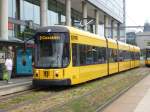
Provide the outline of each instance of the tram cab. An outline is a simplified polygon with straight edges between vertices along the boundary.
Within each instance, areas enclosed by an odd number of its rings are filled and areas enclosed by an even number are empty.
[[[150,66],[150,48],[146,48],[146,53],[145,64],[146,66]]]

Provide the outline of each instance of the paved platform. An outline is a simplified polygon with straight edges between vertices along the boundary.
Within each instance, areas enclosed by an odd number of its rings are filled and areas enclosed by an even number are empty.
[[[133,87],[130,89],[124,94],[111,104],[102,111],[105,112],[150,112],[150,75],[146,77]]]
[[[23,82],[27,82],[32,80],[32,77],[18,77],[16,78],[12,78],[11,80],[12,84],[22,83]],[[6,84],[8,83],[4,80],[0,80],[0,87],[8,85],[12,85],[10,84]]]
[[[0,96],[9,94],[17,92],[22,91],[29,89],[33,88],[32,87],[32,77],[18,77],[20,78],[15,78],[11,79],[11,82],[13,83],[9,84],[5,81],[1,80],[0,81]]]

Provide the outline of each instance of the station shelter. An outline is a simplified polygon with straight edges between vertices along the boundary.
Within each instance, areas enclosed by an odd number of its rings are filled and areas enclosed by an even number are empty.
[[[13,61],[13,66],[12,77],[29,76],[31,76],[33,74],[33,70],[31,69],[33,69],[32,65],[33,59],[33,45],[29,44],[27,45],[29,46],[25,46],[24,42],[18,39],[13,39],[15,40],[8,40],[10,41],[6,40],[8,41],[2,40],[0,42],[0,80],[4,79],[3,78],[3,76],[5,69],[5,61],[8,55],[10,55]]]

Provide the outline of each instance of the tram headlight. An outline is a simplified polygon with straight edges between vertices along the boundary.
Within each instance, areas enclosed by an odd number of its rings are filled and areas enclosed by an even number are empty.
[[[39,71],[37,69],[35,72],[35,77],[38,77],[39,73]]]
[[[58,77],[59,71],[57,70],[55,70],[54,73],[56,77]]]
[[[39,71],[37,69],[35,73],[38,74],[39,74]]]

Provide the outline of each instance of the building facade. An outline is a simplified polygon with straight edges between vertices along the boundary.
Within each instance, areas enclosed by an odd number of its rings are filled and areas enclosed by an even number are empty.
[[[146,22],[144,25],[143,33],[144,32],[150,32],[150,23]]]
[[[150,47],[150,32],[138,32],[140,33],[136,33],[136,42],[138,46],[142,49],[144,49],[148,47]]]
[[[11,38],[18,38],[22,40],[29,36],[24,36],[25,32],[28,32],[41,26],[58,25],[66,25],[76,27],[99,35],[104,37],[119,39],[119,38],[121,34],[125,34],[123,29],[121,32],[120,25],[125,24],[124,9],[124,0],[0,0],[0,40],[8,40]]]
[[[136,45],[136,33],[134,32],[129,32],[127,33],[126,34],[126,43],[133,45]]]
[[[139,46],[141,50],[141,54],[144,58],[145,56],[145,50],[146,48],[150,48],[150,32],[138,32],[140,33],[136,33],[136,40],[137,46]]]

